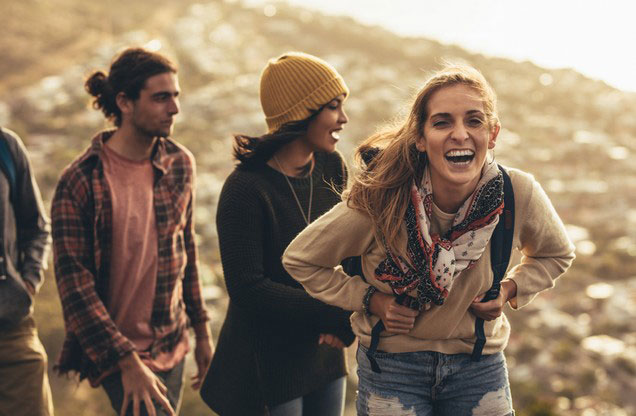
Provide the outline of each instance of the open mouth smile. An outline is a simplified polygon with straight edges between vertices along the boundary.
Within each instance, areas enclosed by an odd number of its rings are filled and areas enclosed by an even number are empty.
[[[473,160],[475,156],[475,152],[472,150],[465,149],[467,150],[451,150],[445,154],[445,159],[451,163],[457,165],[467,165]]]

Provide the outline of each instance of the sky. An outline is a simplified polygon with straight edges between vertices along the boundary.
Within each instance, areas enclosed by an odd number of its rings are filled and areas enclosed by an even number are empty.
[[[402,35],[432,38],[444,43],[456,44],[470,51],[522,61],[529,60],[540,66],[548,68],[572,68],[591,78],[603,80],[610,85],[626,91],[636,92],[636,2],[631,0],[605,0],[601,1],[579,0],[388,0],[287,0],[288,3],[320,11],[324,13],[349,16],[363,23],[379,25]]]

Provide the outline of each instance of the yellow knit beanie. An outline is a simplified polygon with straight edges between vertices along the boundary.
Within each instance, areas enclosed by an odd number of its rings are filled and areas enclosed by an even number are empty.
[[[303,120],[311,115],[321,107],[341,94],[349,95],[349,90],[340,74],[329,64],[323,60],[314,56],[299,52],[288,52],[274,59],[270,60],[262,72],[260,80],[260,99],[270,133],[275,131],[287,122]]]

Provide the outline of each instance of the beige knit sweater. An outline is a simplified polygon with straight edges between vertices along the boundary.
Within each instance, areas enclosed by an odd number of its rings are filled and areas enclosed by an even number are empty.
[[[346,202],[341,202],[305,229],[291,243],[283,255],[283,263],[287,271],[302,284],[310,295],[327,303],[355,312],[351,319],[353,329],[363,345],[369,346],[371,330],[378,318],[374,316],[368,317],[362,311],[362,299],[370,283],[384,293],[392,293],[388,285],[376,280],[374,270],[386,255],[384,246],[374,238],[371,219],[365,214],[347,207]],[[513,248],[520,250],[522,258],[520,263],[507,272],[506,279],[513,279],[517,285],[517,296],[509,302],[516,308],[524,307],[540,292],[554,286],[554,280],[564,273],[574,259],[574,247],[567,235],[564,226],[544,191],[531,175],[508,167],[515,194],[515,221]],[[493,279],[490,261],[490,247],[487,247],[479,261],[458,276],[444,304],[420,313],[412,330],[408,335],[393,335],[383,332],[377,349],[390,352],[435,351],[448,354],[471,353],[475,340],[474,330],[475,316],[468,310],[472,300],[489,289]],[[511,326],[503,313],[498,319],[485,323],[486,344],[482,353],[491,354],[504,350],[509,337]],[[349,278],[338,264],[345,258],[362,255],[362,268],[367,282],[358,276]],[[405,226],[402,237],[406,246]]]

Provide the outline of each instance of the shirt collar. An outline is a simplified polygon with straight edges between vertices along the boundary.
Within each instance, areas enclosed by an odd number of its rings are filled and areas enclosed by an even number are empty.
[[[154,146],[154,148],[151,154],[151,161],[153,165],[164,174],[168,172],[170,162],[166,148],[166,144],[167,138],[159,137]],[[100,158],[105,142],[112,136],[116,129],[110,129],[99,132],[95,135],[92,141],[89,153],[89,156],[95,156]]]

